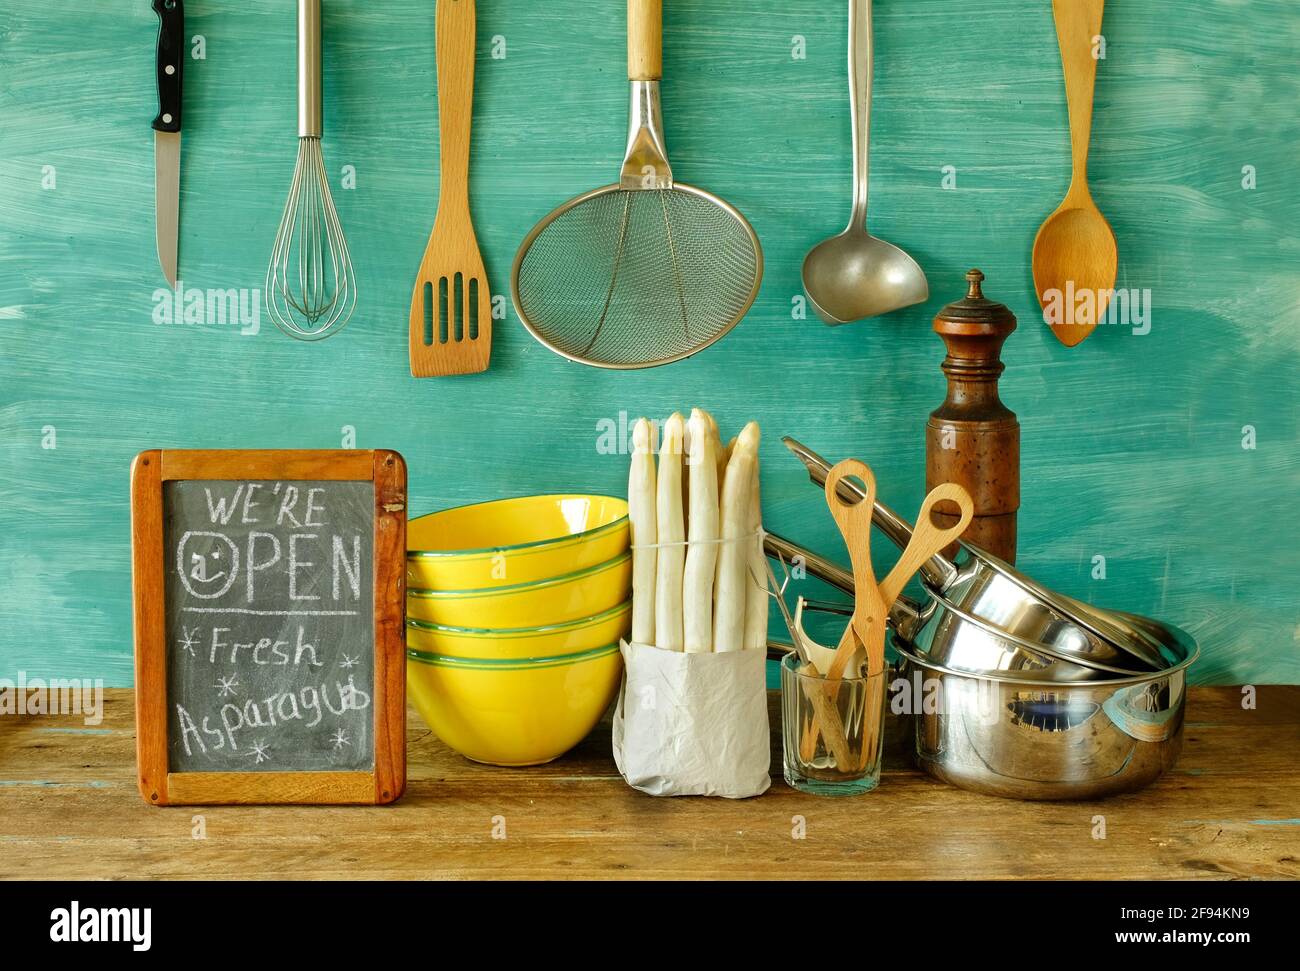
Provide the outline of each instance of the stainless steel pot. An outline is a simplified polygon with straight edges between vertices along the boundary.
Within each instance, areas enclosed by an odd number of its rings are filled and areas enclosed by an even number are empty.
[[[1186,692],[1186,671],[1200,653],[1193,639],[1179,629],[1123,613],[1118,617],[1158,643],[1176,662],[1164,670],[1112,680],[1054,684],[1008,675],[976,675],[929,661],[914,646],[894,638],[901,661],[889,695],[891,708],[911,721],[914,753],[918,766],[937,779],[965,789],[996,796],[1036,800],[1092,799],[1145,787],[1174,765],[1181,750]]]
[[[1175,662],[1164,644],[1144,630],[1128,624],[1122,614],[1090,607],[1050,590],[981,548],[962,542],[965,557],[960,565],[938,554],[921,566],[920,572],[926,587],[969,615],[988,623],[1021,642],[1038,645],[1041,651],[1054,659],[1062,655],[1071,662],[1099,670],[1144,671],[1165,669]],[[873,510],[873,522],[900,550],[906,547],[913,527],[878,500]],[[805,464],[813,481],[823,486],[831,465],[818,454],[787,435],[782,441]],[[861,500],[865,494],[847,478],[838,488],[849,501]]]

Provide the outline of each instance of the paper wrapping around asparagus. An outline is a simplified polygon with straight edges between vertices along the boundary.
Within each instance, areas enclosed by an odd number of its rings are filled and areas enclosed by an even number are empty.
[[[760,795],[770,787],[770,744],[766,682],[766,652],[745,650],[721,653],[683,653],[623,642],[621,648],[625,663],[624,680],[613,718],[613,756],[622,776],[631,787],[655,796],[699,795],[744,798]]]

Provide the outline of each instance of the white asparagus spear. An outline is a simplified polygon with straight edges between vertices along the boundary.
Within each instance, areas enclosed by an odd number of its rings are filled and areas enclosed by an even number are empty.
[[[709,425],[714,444],[717,469],[717,480],[720,498],[724,479],[726,466],[729,458],[729,451],[730,445],[724,445],[721,439],[719,427],[715,419],[710,412],[705,411],[704,413]]]
[[[683,641],[687,653],[703,653],[712,651],[712,602],[718,538],[718,498],[716,457],[713,438],[706,415],[699,409],[693,409],[689,424],[691,444],[689,467],[689,500],[688,533],[689,541],[682,585]]]
[[[748,554],[747,587],[744,644],[745,649],[766,650],[770,601],[767,589],[765,556],[761,534],[762,521],[760,479],[760,462],[756,452],[755,457],[746,532],[753,539],[747,540]]]
[[[655,643],[655,584],[657,564],[656,479],[653,426],[642,416],[633,428],[633,451],[629,473],[628,496],[631,542],[633,549],[633,590],[632,637],[633,643],[651,645]]]
[[[656,491],[657,554],[656,561],[655,592],[654,643],[662,650],[683,651],[683,618],[682,603],[684,560],[686,555],[682,497],[682,452],[684,425],[682,415],[674,413],[663,424]]]
[[[736,443],[737,438],[733,437],[726,445],[722,445],[719,438],[718,467],[718,483],[720,514],[720,523],[722,516],[722,499],[724,487],[726,469]],[[716,611],[717,595],[719,587],[719,573],[722,568],[724,558],[720,554],[715,565],[714,594],[715,627],[716,625]]]
[[[690,510],[689,493],[689,474],[682,474],[681,479],[681,504],[683,512],[683,529],[684,535],[689,526],[689,514]],[[689,423],[683,418],[683,425],[681,446],[679,453],[683,458],[683,462],[688,462],[691,454],[691,443]]]
[[[742,650],[745,646],[746,610],[750,545],[745,539],[747,528],[759,434],[758,425],[751,421],[738,436],[726,469],[720,505],[720,543],[718,553],[713,649],[718,653]]]

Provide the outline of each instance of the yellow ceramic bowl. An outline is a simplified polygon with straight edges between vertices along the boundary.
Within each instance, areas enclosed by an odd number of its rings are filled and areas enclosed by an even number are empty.
[[[471,760],[495,765],[514,766],[542,764],[563,755],[591,731],[613,700],[621,680],[622,660],[617,643],[579,654],[559,657],[506,660],[464,660],[408,649],[408,695],[426,723],[443,742]]]
[[[567,575],[609,560],[630,549],[628,507],[625,499],[589,494],[555,494],[494,501],[455,508],[416,518],[408,523],[408,586],[436,590],[474,590],[516,585]]]
[[[508,629],[559,624],[603,612],[629,600],[631,593],[631,552],[626,552],[612,559],[565,576],[516,585],[470,590],[438,590],[407,587],[407,618],[444,626],[485,629]]]
[[[464,659],[514,659],[568,655],[583,652],[618,641],[630,633],[631,601],[627,601],[611,609],[595,615],[555,625],[510,629],[476,629],[444,626],[413,619],[407,622],[407,644],[409,648],[433,654]]]

